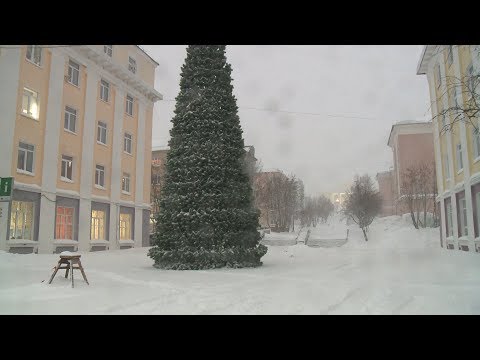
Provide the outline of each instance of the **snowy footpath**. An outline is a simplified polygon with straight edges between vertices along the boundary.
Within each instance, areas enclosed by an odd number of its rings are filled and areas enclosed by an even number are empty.
[[[313,226],[308,228],[309,233],[308,238],[306,244],[311,247],[334,247],[343,246],[347,241],[347,226],[345,220],[341,220],[339,217],[329,219],[328,223],[324,224],[319,222],[314,228]]]
[[[397,216],[375,220],[370,229],[370,240],[366,244],[359,229],[351,227],[348,242],[340,247],[310,247],[303,244],[288,246],[268,246],[268,252],[263,258],[263,267],[253,269],[220,269],[204,271],[167,271],[153,268],[151,259],[146,256],[148,248],[82,253],[82,262],[91,286],[85,283],[79,273],[75,271],[75,289],[60,271],[51,285],[46,284],[59,255],[21,255],[0,252],[0,314],[480,314],[480,254],[442,249],[439,243],[438,229],[416,230]]]

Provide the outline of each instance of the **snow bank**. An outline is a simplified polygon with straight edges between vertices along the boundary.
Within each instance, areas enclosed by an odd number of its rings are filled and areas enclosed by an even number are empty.
[[[299,234],[299,230],[295,232],[284,232],[276,233],[278,232],[265,233],[263,240],[262,238],[262,243],[266,245],[279,246],[288,246],[295,245],[297,241],[296,240]]]
[[[363,234],[360,229],[356,224],[350,226],[349,238],[345,247],[351,248],[388,249],[411,249],[440,248],[440,228],[435,228],[415,229],[413,225],[404,217],[400,216],[389,216],[375,219],[369,228],[368,237],[368,243],[364,239]]]

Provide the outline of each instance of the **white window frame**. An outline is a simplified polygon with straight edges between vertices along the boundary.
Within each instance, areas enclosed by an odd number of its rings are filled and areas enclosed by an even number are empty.
[[[62,154],[61,159],[61,167],[60,178],[62,181],[69,182],[73,182],[74,170],[74,160],[72,156]],[[68,177],[68,162],[70,162],[71,168],[71,175],[70,173],[71,178]]]
[[[68,68],[67,82],[77,87],[79,87],[80,79],[80,64],[71,59],[69,59]],[[75,82],[75,78],[74,74],[76,74],[76,80]]]
[[[64,122],[64,130],[71,133],[75,134],[76,132],[77,115],[78,113],[77,109],[67,105],[66,107],[65,105]],[[73,123],[73,130],[72,127],[72,121]]]
[[[133,135],[130,134],[126,132],[124,134],[124,152],[130,155],[132,155],[133,141]]]
[[[448,233],[447,232],[447,237],[453,237],[453,216],[451,199],[447,204],[447,212],[446,216]]]
[[[42,63],[42,59],[43,51],[42,47],[39,45],[27,45],[26,54],[26,59],[31,63],[37,66],[41,67]],[[30,56],[29,58],[29,54],[30,52]]]
[[[113,45],[105,45],[103,46],[104,52],[107,56],[112,57],[113,55]]]
[[[103,145],[107,145],[108,138],[107,127],[107,123],[100,121],[98,121],[97,124],[97,143]],[[105,142],[102,141],[102,134],[104,137]]]
[[[468,236],[467,208],[466,201],[465,193],[463,193],[462,197],[459,197],[459,201],[458,202],[460,209],[460,225],[459,223],[460,231],[460,235],[461,237]]]
[[[132,116],[133,116],[133,111],[134,97],[129,94],[127,94],[126,97],[126,110],[127,115]]]
[[[134,74],[136,74],[137,70],[137,65],[135,57],[129,56],[128,63],[128,70]]]
[[[56,207],[55,230],[55,240],[74,240],[75,228],[75,208],[73,207],[59,205]],[[63,224],[63,235],[67,234],[67,227],[71,225],[71,237],[65,236],[61,236],[62,231],[59,231],[59,226],[62,226]],[[72,214],[70,216],[64,212],[61,214],[59,214],[59,207],[65,211],[67,209],[72,210]],[[60,224],[58,221],[60,216],[60,220],[61,218]],[[70,223],[67,223],[69,219]]]
[[[463,158],[462,153],[463,149],[462,148],[461,143],[460,143],[456,145],[457,163],[457,173],[461,173],[463,170],[464,165],[463,162]]]
[[[39,105],[40,101],[39,100],[39,94],[35,91],[24,86],[22,97],[22,114],[33,119],[38,121],[39,119],[40,106]],[[36,114],[34,110],[36,105]]]
[[[91,222],[90,239],[94,241],[97,240],[107,240],[105,235],[106,227],[106,212],[103,210],[98,210],[92,209],[91,212]],[[100,214],[104,216],[99,216]],[[94,235],[95,233],[96,237]]]
[[[101,79],[100,82],[100,99],[103,101],[108,103],[110,98],[110,83],[107,81],[103,79]]]
[[[10,240],[16,240],[20,239],[25,240],[34,240],[35,222],[35,206],[34,202],[28,201],[19,201],[13,200],[11,207],[11,212],[9,224],[9,228],[10,232],[9,237]],[[18,223],[18,219],[20,216],[23,218],[21,227],[21,231],[22,237],[17,237],[11,235],[16,234],[19,227]],[[27,238],[25,238],[25,230],[29,227],[26,225],[30,225],[30,236]],[[29,224],[27,224],[27,210],[31,210],[31,215]],[[14,231],[12,234],[12,221],[14,224]],[[27,203],[30,209],[26,209]]]
[[[449,157],[447,152],[445,155],[445,173],[446,181],[449,181],[451,177],[449,163]]]
[[[447,59],[447,63],[450,67],[453,63],[453,45],[449,45],[448,48]]]
[[[95,186],[98,188],[105,189],[105,166],[98,164],[96,164],[95,173]],[[100,179],[104,180],[100,183]]]
[[[33,145],[23,141],[19,141],[18,147],[17,150],[17,172],[29,175],[34,175],[35,167],[35,145]],[[24,152],[24,162],[23,167],[19,167],[20,165],[18,160],[20,152]],[[32,165],[31,170],[27,169],[28,158],[30,154],[31,156],[31,161]]]
[[[471,98],[473,92],[474,93],[475,93],[474,84],[475,86],[475,81],[474,77],[476,76],[475,73],[473,63],[471,62],[468,66],[466,70],[467,76],[468,76],[467,81],[467,86],[469,90],[469,95]]]
[[[458,108],[460,105],[459,97],[461,93],[461,91],[459,95],[458,87],[456,86],[454,86],[453,91],[453,105]]]
[[[477,192],[475,196],[476,196],[476,214],[477,220],[476,218],[477,224],[477,228],[480,233],[480,192]]]
[[[131,226],[132,224],[132,218],[131,214],[127,213],[120,213],[119,220],[119,236],[120,240],[131,240],[132,236]]]
[[[472,139],[474,158],[474,162],[476,162],[480,160],[480,131],[477,131],[479,125],[477,123],[477,130],[476,128],[472,126],[471,128],[472,130]]]
[[[442,83],[441,74],[440,64],[438,64],[436,65],[437,69],[436,74],[437,72],[437,78],[438,82],[437,87],[438,88],[440,87]]]
[[[125,173],[125,171],[122,175],[122,185],[121,183],[122,189],[122,193],[126,194],[130,194],[130,180],[131,178],[129,173]]]

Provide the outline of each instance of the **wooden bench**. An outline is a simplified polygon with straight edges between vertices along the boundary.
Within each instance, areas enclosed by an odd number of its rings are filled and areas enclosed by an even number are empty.
[[[67,253],[60,253],[60,259],[57,264],[54,268],[54,271],[48,283],[51,284],[58,270],[62,269],[66,269],[65,278],[68,278],[69,270],[71,273],[71,277],[72,289],[74,286],[74,282],[73,269],[79,269],[86,283],[89,285],[89,283],[87,279],[83,268],[80,259],[81,255],[67,252]]]

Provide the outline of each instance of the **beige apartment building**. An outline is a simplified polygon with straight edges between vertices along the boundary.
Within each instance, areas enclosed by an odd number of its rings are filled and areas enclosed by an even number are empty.
[[[417,75],[425,75],[429,85],[433,126],[435,159],[438,191],[437,203],[441,211],[441,245],[451,249],[480,252],[480,134],[476,132],[471,123],[463,121],[454,122],[451,131],[441,131],[445,126],[452,123],[453,119],[449,113],[443,117],[440,115],[453,106],[463,108],[471,101],[470,92],[466,90],[473,78],[478,77],[480,70],[480,45],[425,45],[417,69]],[[478,97],[480,90],[478,86],[476,92]],[[464,79],[460,83],[454,79]],[[478,117],[475,122],[478,128]]]
[[[14,177],[13,193],[8,213],[0,223],[0,250],[21,253],[53,253],[66,250],[87,251],[130,248],[148,244],[150,203],[151,139],[153,108],[155,102],[162,99],[162,95],[154,89],[155,68],[159,65],[137,45],[79,45],[67,46],[25,45],[21,46],[3,46],[0,55],[0,118],[0,177]]]

